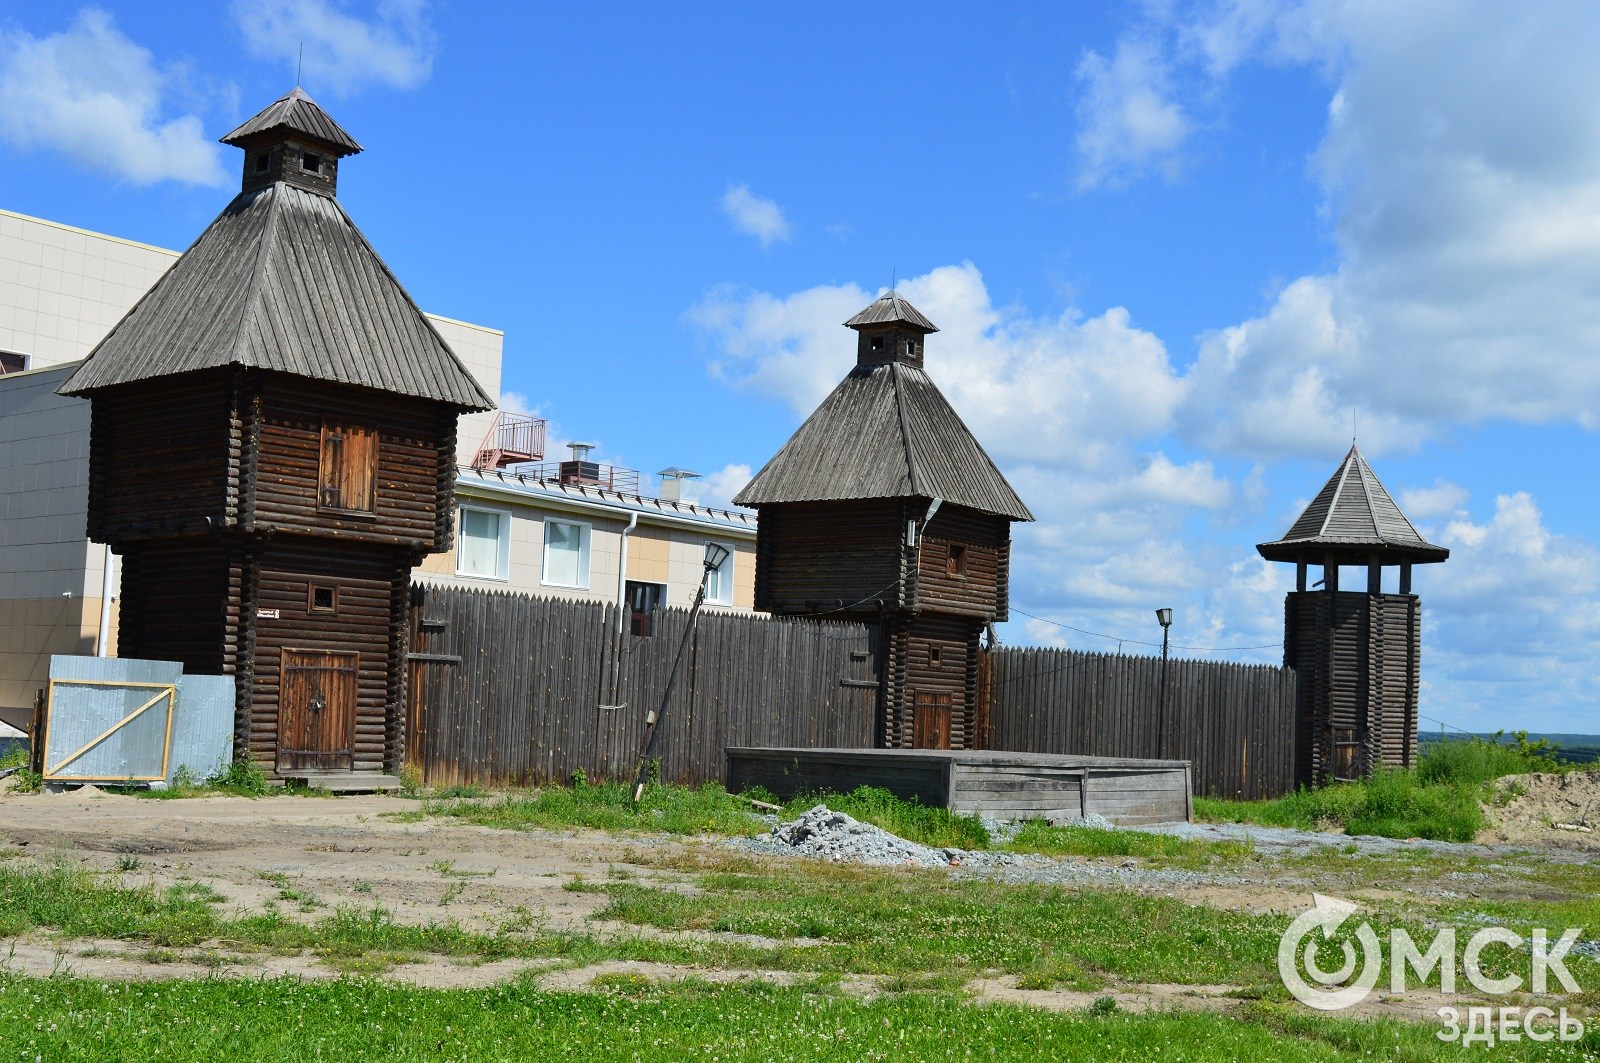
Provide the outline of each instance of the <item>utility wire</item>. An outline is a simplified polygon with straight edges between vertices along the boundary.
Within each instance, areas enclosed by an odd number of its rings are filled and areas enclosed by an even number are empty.
[[[1088,630],[1040,617],[1013,606],[1012,611],[1058,628],[1128,644],[1157,648],[1161,647],[1161,643],[1147,642]],[[1282,648],[1280,643],[1249,646],[1236,646],[1212,647],[1170,644],[1169,648],[1198,652],[1223,652]]]
[[[1563,749],[1557,744],[1553,750],[1553,754],[1559,759],[1564,758],[1583,763],[1592,762],[1600,759],[1600,751],[1594,751],[1582,748],[1572,749]],[[1427,721],[1471,737],[1483,737],[1466,729],[1419,713],[1419,719]]]

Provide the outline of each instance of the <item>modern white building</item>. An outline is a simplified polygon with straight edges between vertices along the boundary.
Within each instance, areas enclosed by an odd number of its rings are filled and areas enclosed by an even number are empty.
[[[50,654],[115,652],[116,563],[107,580],[105,548],[86,539],[89,403],[55,394],[59,384],[179,257],[177,252],[0,209],[0,719],[22,720],[47,677]],[[709,578],[708,601],[712,608],[752,609],[756,521],[752,514],[704,507],[693,501],[692,474],[668,469],[656,498],[641,488],[639,475],[582,460],[498,467],[518,455],[478,454],[481,441],[496,439],[500,423],[494,412],[462,416],[458,432],[460,514],[456,549],[429,557],[416,573],[418,580],[494,587],[552,596],[632,602],[635,634],[648,634],[648,612],[657,605],[688,605],[699,584],[706,541],[719,541],[733,550],[728,562]],[[427,318],[491,397],[500,396],[503,332],[431,314]]]

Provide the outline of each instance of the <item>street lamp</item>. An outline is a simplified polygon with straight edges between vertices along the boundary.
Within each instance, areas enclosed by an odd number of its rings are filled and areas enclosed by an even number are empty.
[[[1158,699],[1158,731],[1157,754],[1163,759],[1166,755],[1166,715],[1167,681],[1170,627],[1173,619],[1173,610],[1169,607],[1156,609],[1156,616],[1163,630],[1162,661]]]
[[[648,763],[655,747],[659,724],[664,715],[674,687],[682,657],[695,629],[698,616],[704,603],[711,574],[720,569],[731,553],[727,546],[707,540],[704,553],[702,578],[658,709],[648,712],[646,719],[646,727],[637,763],[633,801],[636,805],[643,794]]]

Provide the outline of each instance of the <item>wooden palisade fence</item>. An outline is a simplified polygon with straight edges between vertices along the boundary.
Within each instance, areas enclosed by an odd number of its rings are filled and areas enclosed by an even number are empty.
[[[648,639],[624,634],[620,662],[615,658],[617,609],[612,603],[577,602],[436,586],[415,588],[406,763],[420,770],[429,785],[468,783],[524,785],[569,780],[580,771],[589,780],[620,779],[632,772],[647,711],[657,708],[689,614],[675,608],[658,614]],[[663,780],[692,784],[723,779],[725,746],[871,746],[877,709],[877,631],[859,623],[825,623],[703,612],[661,727],[658,750]]]
[[[1161,659],[1052,649],[1003,649],[990,655],[989,707],[986,738],[989,749],[1122,757],[1192,760],[1194,792],[1206,796],[1253,799],[1281,796],[1292,789],[1296,675],[1290,668],[1174,659],[1167,666],[1165,742],[1160,740]]]
[[[414,588],[405,759],[430,784],[524,785],[566,781],[579,773],[593,781],[625,778],[633,768],[646,712],[658,706],[688,612],[668,609],[657,617],[649,639],[625,634],[617,656],[616,606],[443,586]],[[1295,684],[1293,671],[1265,666],[1174,660],[1168,666],[1166,749],[1157,748],[1160,659],[1042,649],[1003,649],[984,656],[980,744],[997,750],[1193,760],[1195,793],[1252,798],[1282,795],[1291,788]],[[662,779],[680,784],[722,780],[726,746],[871,748],[880,732],[879,674],[883,646],[874,625],[717,613],[703,614],[663,723],[659,747]]]

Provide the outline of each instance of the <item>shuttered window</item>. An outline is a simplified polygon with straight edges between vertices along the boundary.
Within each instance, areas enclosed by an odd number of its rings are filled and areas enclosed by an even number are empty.
[[[375,490],[378,455],[378,434],[372,427],[324,421],[322,425],[318,507],[323,509],[372,512],[375,504]]]

